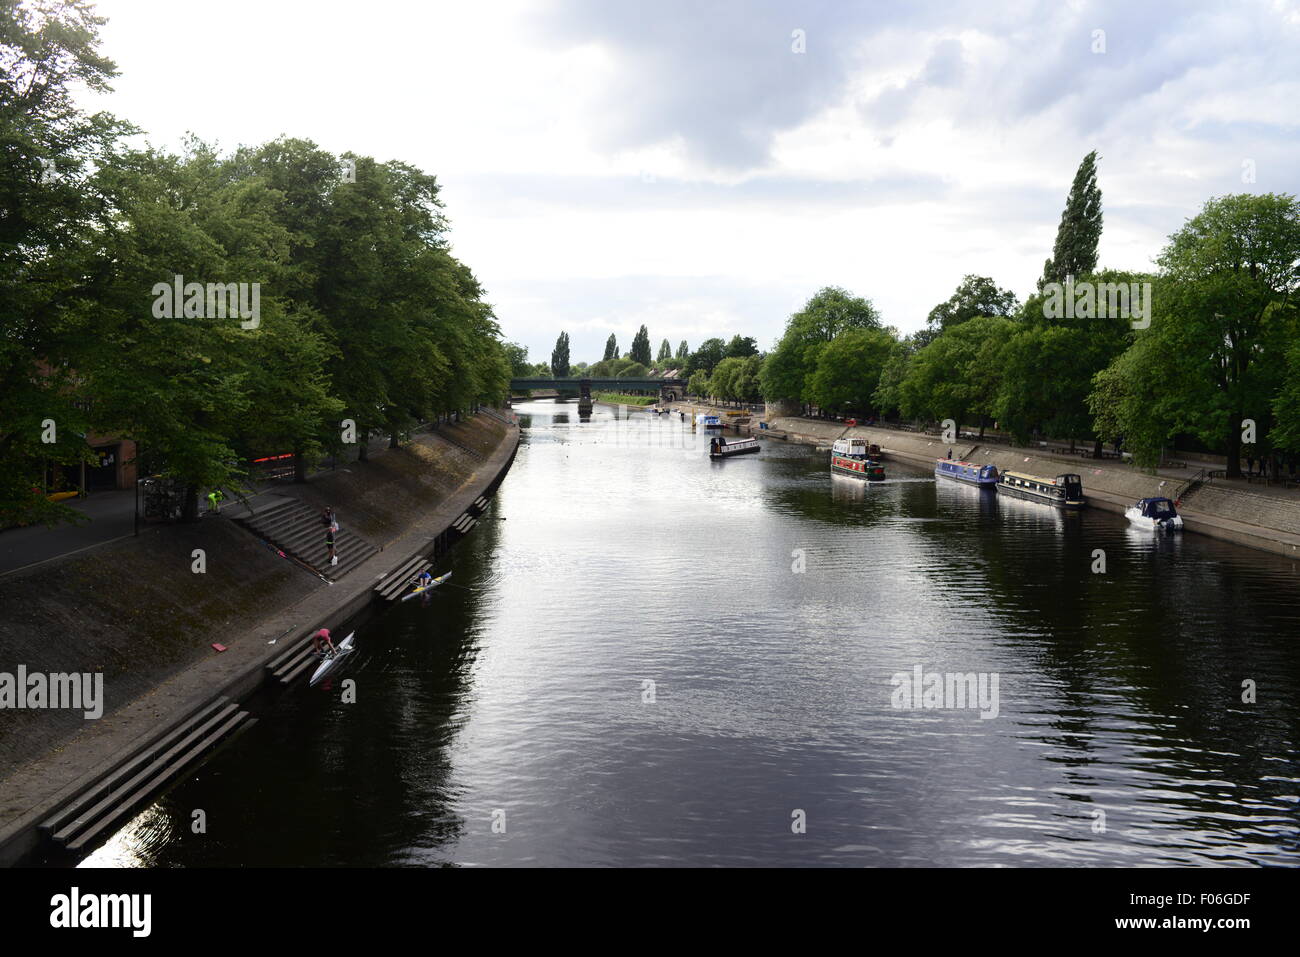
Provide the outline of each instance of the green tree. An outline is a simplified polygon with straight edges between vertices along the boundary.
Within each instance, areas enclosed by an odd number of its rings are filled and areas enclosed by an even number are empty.
[[[98,337],[95,310],[69,307],[93,294],[91,288],[113,265],[96,258],[97,224],[108,204],[92,171],[116,165],[118,137],[133,128],[105,113],[87,114],[77,105],[78,92],[105,93],[117,68],[99,52],[98,30],[104,22],[86,2],[22,3],[6,0],[0,12],[0,269],[0,529],[9,524],[81,520],[80,512],[48,502],[43,493],[44,462],[71,465],[90,459],[82,434],[90,428],[89,396],[80,369],[108,357],[109,347]],[[45,425],[47,419],[54,424],[54,443]]]
[[[936,306],[927,316],[927,325],[934,334],[938,334],[958,324],[980,316],[1012,316],[1016,311],[1018,304],[1016,295],[1008,290],[999,289],[991,278],[967,274],[952,295],[947,301]]]
[[[634,361],[648,367],[652,362],[651,346],[646,326],[642,325],[634,337],[629,357]]]
[[[1131,318],[1118,308],[1123,303],[1107,290],[1138,289],[1139,297],[1132,305],[1141,308],[1141,290],[1156,278],[1147,274],[1108,270],[1079,277],[1080,305],[1074,316],[1052,316],[1043,295],[1032,296],[1025,304],[1017,330],[1001,358],[1003,390],[995,411],[1000,422],[1024,442],[1035,430],[1059,438],[1094,440],[1094,455],[1100,456],[1102,440],[1094,428],[1088,400],[1096,374],[1114,361],[1132,342]]]
[[[762,395],[768,402],[792,402],[801,400],[804,381],[804,369],[802,359],[802,347],[791,337],[787,336],[781,340],[777,347],[768,357],[762,368],[760,383]]]
[[[662,366],[666,363],[670,362],[672,358],[672,350],[668,340],[666,338],[662,341],[657,355],[656,364]]]
[[[988,416],[992,415],[1001,390],[1001,352],[1017,328],[1014,322],[1004,317],[979,317],[957,325],[920,350],[911,358],[906,376],[898,387],[900,410],[905,417],[922,417],[937,420],[951,418],[960,426],[975,416],[983,427]]]
[[[1294,301],[1300,281],[1294,264],[1300,260],[1300,206],[1292,195],[1240,194],[1214,198],[1171,238],[1158,260],[1162,269],[1149,329],[1138,331],[1134,347],[1149,337],[1151,344],[1142,348],[1145,364],[1128,361],[1119,370],[1130,377],[1117,387],[1110,377],[1101,384],[1111,387],[1097,398],[1103,403],[1108,395],[1161,396],[1161,401],[1145,410],[1131,409],[1125,424],[1134,432],[1134,416],[1145,415],[1142,434],[1158,432],[1166,437],[1187,432],[1226,452],[1228,475],[1239,476],[1245,420],[1254,420],[1260,449],[1269,448],[1268,424],[1280,395],[1286,395],[1287,359],[1298,329]],[[1286,440],[1291,433],[1284,424],[1279,435]],[[1098,405],[1098,414],[1114,415]]]
[[[512,378],[519,378],[528,377],[531,373],[532,367],[528,360],[528,348],[512,341],[504,344],[505,353],[510,366]]]
[[[619,357],[616,335],[612,332],[607,341],[603,357],[603,360],[608,360],[615,359]]]
[[[697,396],[706,397],[711,395],[711,389],[709,375],[705,372],[701,370],[692,374],[688,381],[687,390],[689,394]]]
[[[675,354],[676,361],[680,363],[684,363],[689,359],[690,351],[686,340],[682,340],[679,345]]]
[[[913,357],[924,344],[919,345],[914,335],[896,340],[882,367],[880,378],[872,397],[882,416],[901,415],[902,387],[907,378]]]
[[[697,371],[703,371],[706,375],[711,374],[713,370],[722,360],[725,356],[725,343],[719,338],[710,338],[691,354],[687,367],[688,376]]]
[[[845,330],[852,328],[880,328],[879,315],[869,300],[855,296],[838,287],[825,287],[817,292],[800,311],[790,317],[783,335],[765,368],[762,387],[764,397],[771,401],[788,401],[811,402],[810,379],[817,366],[818,356],[824,346]]]
[[[1062,282],[1069,276],[1079,277],[1094,271],[1097,263],[1097,252],[1103,224],[1102,195],[1097,185],[1096,170],[1097,153],[1093,151],[1085,156],[1077,171],[1060,221],[1052,255],[1045,263],[1039,289],[1049,282]]]
[[[874,397],[883,369],[895,343],[894,337],[884,329],[856,327],[844,330],[821,350],[807,387],[810,400],[819,407],[826,409],[869,410],[874,404]]]
[[[556,346],[552,353],[550,368],[556,378],[563,378],[569,376],[570,364],[570,344],[567,332],[562,331],[557,339]]]
[[[744,358],[758,355],[759,351],[755,339],[751,337],[743,337],[736,335],[731,339],[726,348],[724,354],[728,358]]]

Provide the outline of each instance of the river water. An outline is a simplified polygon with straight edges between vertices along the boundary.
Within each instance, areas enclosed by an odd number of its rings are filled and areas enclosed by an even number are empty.
[[[829,474],[826,452],[768,441],[760,454],[711,463],[703,437],[681,422],[601,407],[582,423],[573,404],[521,404],[524,443],[487,517],[435,572],[453,571],[451,585],[361,622],[355,655],[329,688],[299,686],[253,705],[261,721],[141,813],[83,863],[94,865],[1223,865],[1300,863],[1300,771],[1295,750],[1300,721],[1300,576],[1294,562],[1194,535],[1155,537],[1100,509],[1071,515],[933,478],[927,471],[890,461],[884,484]],[[923,691],[931,673],[973,675],[984,701],[902,700],[919,666]],[[343,679],[353,679],[356,703],[342,703]],[[1243,702],[1243,681],[1255,682],[1257,701]]]

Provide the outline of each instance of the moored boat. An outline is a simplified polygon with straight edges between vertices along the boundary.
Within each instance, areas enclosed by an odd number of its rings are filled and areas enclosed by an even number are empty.
[[[948,478],[983,488],[991,488],[997,485],[999,476],[998,469],[992,464],[979,465],[974,463],[947,459],[938,459],[934,470],[936,477]]]
[[[710,440],[709,454],[711,458],[723,458],[750,453],[758,453],[760,449],[758,441],[752,438],[741,438],[728,440],[724,437],[716,437]]]
[[[884,480],[886,476],[883,466],[872,456],[872,452],[879,456],[879,447],[867,443],[863,438],[844,438],[836,441],[832,446],[831,463],[832,471],[852,475],[874,481]]]
[[[706,429],[721,429],[723,424],[719,416],[705,413],[697,413],[695,420],[695,424]]]
[[[1173,531],[1183,528],[1183,519],[1178,513],[1174,502],[1164,497],[1143,498],[1126,510],[1125,515],[1131,523],[1141,527],[1162,531]]]
[[[1037,502],[1058,508],[1074,510],[1082,508],[1086,505],[1080,475],[1067,473],[1059,475],[1052,479],[1011,471],[1000,472],[996,488],[998,493]]]

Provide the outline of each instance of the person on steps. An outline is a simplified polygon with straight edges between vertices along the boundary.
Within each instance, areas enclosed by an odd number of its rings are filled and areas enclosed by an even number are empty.
[[[330,631],[326,628],[322,628],[312,635],[313,652],[319,656],[324,654],[324,647],[328,647],[330,656],[336,654],[336,648],[332,643]]]

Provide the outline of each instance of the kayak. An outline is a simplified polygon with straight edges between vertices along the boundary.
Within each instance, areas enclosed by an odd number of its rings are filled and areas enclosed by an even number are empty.
[[[416,596],[432,590],[444,583],[451,577],[452,573],[449,572],[437,578],[434,578],[430,584],[423,586],[417,588],[401,598],[401,601],[405,601]]]
[[[339,662],[353,651],[353,642],[355,631],[342,640],[336,647],[336,651],[325,656],[313,674],[309,682],[309,686],[314,686],[331,671]]]

